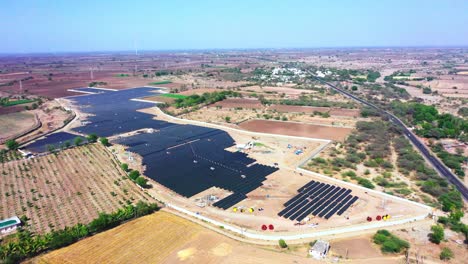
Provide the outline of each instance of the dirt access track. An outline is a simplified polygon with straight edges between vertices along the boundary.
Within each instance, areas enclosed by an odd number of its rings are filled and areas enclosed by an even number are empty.
[[[322,126],[309,124],[305,124],[293,122],[274,121],[266,120],[249,120],[238,125],[243,129],[250,131],[266,133],[287,135],[292,136],[306,137],[313,138],[333,140],[343,141],[351,132],[352,128],[335,127],[327,126]]]

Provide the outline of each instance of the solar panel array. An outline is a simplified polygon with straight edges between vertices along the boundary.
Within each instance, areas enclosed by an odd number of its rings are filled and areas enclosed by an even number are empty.
[[[37,140],[32,143],[28,144],[26,147],[27,150],[38,153],[43,152],[47,152],[48,150],[48,146],[51,145],[55,147],[55,148],[59,148],[64,145],[67,140],[70,144],[74,144],[74,139],[77,137],[81,137],[85,143],[86,139],[81,136],[74,134],[66,132],[59,132],[48,135],[41,139]]]
[[[354,203],[358,200],[358,196],[353,196],[350,189],[340,187],[315,181],[311,181],[297,190],[300,193],[298,194],[284,204],[285,208],[277,214],[278,215],[291,220],[301,221],[310,215],[316,216],[328,219],[335,214],[341,215]]]
[[[73,97],[68,98],[76,103],[82,112],[89,114],[84,125],[72,129],[76,132],[84,134],[95,133],[99,136],[111,136],[141,129],[152,128],[157,132],[151,133],[138,134],[118,139],[112,142],[128,146],[128,151],[140,154],[143,158],[143,163],[146,167],[145,174],[159,183],[185,197],[190,197],[214,186],[231,191],[231,195],[217,202],[215,206],[226,209],[246,198],[246,194],[259,187],[269,174],[273,173],[277,168],[260,164],[243,153],[226,151],[225,149],[234,145],[234,141],[225,131],[204,127],[189,125],[182,125],[153,119],[154,116],[136,110],[154,106],[153,103],[135,101],[130,99],[154,95],[158,89],[146,87],[115,91],[98,91],[99,93]],[[72,139],[75,135],[67,133],[57,134],[32,146],[44,149],[46,144]],[[83,88],[82,91],[92,91],[96,93],[96,89]]]

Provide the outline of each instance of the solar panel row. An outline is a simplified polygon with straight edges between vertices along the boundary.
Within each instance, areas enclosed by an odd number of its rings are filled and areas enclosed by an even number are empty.
[[[336,213],[339,215],[343,214],[359,197],[350,195],[351,191],[352,190],[314,181],[312,181],[298,189],[299,194],[298,194],[284,204],[285,208],[277,214],[280,216],[293,220],[301,221],[308,216],[311,215],[322,217],[328,219]]]

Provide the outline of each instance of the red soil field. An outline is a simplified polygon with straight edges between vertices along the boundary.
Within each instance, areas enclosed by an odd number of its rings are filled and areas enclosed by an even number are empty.
[[[250,120],[239,124],[240,127],[249,131],[260,132],[285,135],[306,137],[315,138],[335,140],[339,141],[343,141],[352,130],[351,128],[345,128],[324,126],[307,124],[296,123],[292,122],[273,121],[267,120]]]
[[[235,98],[230,98],[219,102],[217,102],[211,105],[209,105],[213,107],[220,106],[224,108],[245,108],[258,109],[262,109],[263,105],[256,99],[247,99],[241,98],[243,99]]]
[[[356,109],[343,109],[339,108],[321,107],[302,106],[284,105],[272,105],[268,108],[271,110],[275,110],[279,112],[286,112],[309,113],[313,113],[317,111],[322,113],[329,112],[330,115],[335,116],[358,117],[360,113],[360,110]]]

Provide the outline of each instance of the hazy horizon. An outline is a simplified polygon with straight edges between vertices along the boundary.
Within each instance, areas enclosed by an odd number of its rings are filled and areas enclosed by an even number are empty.
[[[20,0],[2,3],[0,29],[0,33],[6,41],[0,42],[0,54],[115,52],[131,52],[136,48],[141,52],[219,50],[307,49],[336,48],[463,48],[468,46],[468,29],[463,26],[468,24],[468,1],[382,1],[378,2],[363,0],[343,3],[339,1],[328,1],[324,3],[315,3],[299,0],[285,2],[281,1],[240,1],[225,3],[210,0],[193,2],[173,1],[169,3],[161,1],[135,1],[124,3],[105,0],[96,3],[87,0],[74,3],[66,1],[33,1]]]

